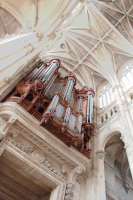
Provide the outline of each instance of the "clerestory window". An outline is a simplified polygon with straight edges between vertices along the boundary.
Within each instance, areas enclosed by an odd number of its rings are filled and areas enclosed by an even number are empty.
[[[102,109],[110,104],[114,99],[114,94],[112,90],[112,86],[109,84],[108,84],[104,86],[101,91],[99,97],[99,101],[100,109]]]
[[[123,87],[124,91],[128,90],[129,88],[133,86],[133,62],[132,62],[126,66],[122,71],[120,77],[121,83]]]

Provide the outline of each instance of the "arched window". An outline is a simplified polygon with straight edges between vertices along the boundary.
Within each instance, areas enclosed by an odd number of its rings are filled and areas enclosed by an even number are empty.
[[[133,86],[133,61],[129,63],[122,71],[120,75],[120,79],[125,92],[126,90],[130,89],[129,88]]]
[[[114,94],[112,90],[112,88],[110,84],[108,84],[104,86],[101,91],[99,97],[99,101],[100,109],[101,109],[109,105],[114,99]]]

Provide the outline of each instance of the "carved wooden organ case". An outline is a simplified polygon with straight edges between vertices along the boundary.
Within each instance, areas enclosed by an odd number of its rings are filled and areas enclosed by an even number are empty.
[[[80,90],[75,88],[76,82],[76,75],[72,72],[68,72],[68,76],[62,77],[58,70],[61,65],[59,59],[54,59],[49,62],[39,62],[35,69],[25,78],[18,84],[15,91],[6,101],[9,102],[16,102],[26,110],[33,116],[40,121],[40,125],[46,128],[50,132],[56,136],[70,147],[71,145],[73,146],[87,157],[90,158],[91,154],[91,138],[94,127],[92,123],[93,111],[93,102],[94,92],[92,88],[84,87]]]

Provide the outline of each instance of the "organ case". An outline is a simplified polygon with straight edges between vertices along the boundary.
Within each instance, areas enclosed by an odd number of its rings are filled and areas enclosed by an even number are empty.
[[[11,102],[16,102],[26,110],[33,116],[39,120],[41,125],[69,146],[73,146],[83,154],[90,159],[91,153],[91,138],[94,128],[92,121],[93,117],[93,104],[94,92],[92,88],[84,87],[80,90],[75,88],[76,82],[76,75],[72,72],[68,72],[67,76],[63,77],[61,75],[58,71],[61,65],[60,60],[54,59],[49,62],[39,62],[35,69],[25,78],[18,84],[15,91],[6,101]]]

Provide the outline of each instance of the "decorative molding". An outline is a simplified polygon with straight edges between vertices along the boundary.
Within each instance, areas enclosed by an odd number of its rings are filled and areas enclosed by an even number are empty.
[[[48,131],[41,127],[39,127],[39,122],[32,116],[15,103],[5,103],[0,105],[0,113],[1,117],[6,115],[6,119],[10,118],[10,115],[14,115],[14,116],[19,119],[12,125],[12,129],[13,128],[19,132],[26,140],[31,141],[34,145],[38,146],[40,150],[44,151],[47,156],[49,155],[54,161],[59,163],[62,165],[64,164],[71,169],[73,169],[77,166],[82,166],[85,170],[87,165],[88,166],[89,166],[90,160],[88,159],[79,152],[73,148],[69,148],[55,137],[48,132]],[[9,112],[10,109],[10,114],[8,114]]]
[[[102,150],[100,150],[95,153],[97,154],[99,159],[104,160],[106,153]]]
[[[73,193],[74,183],[72,182],[68,182],[66,186],[65,199],[66,200],[72,200],[73,198]]]

